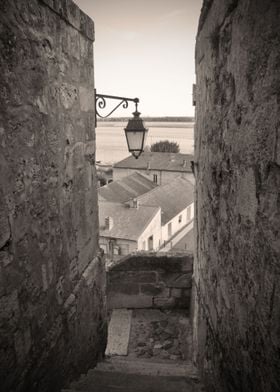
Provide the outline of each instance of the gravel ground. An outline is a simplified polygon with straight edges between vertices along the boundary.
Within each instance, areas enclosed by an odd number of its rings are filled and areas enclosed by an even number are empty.
[[[184,311],[164,310],[152,310],[133,309],[132,325],[129,343],[129,357],[144,358],[156,360],[183,361],[187,359],[191,348],[191,331],[189,318],[185,316]]]

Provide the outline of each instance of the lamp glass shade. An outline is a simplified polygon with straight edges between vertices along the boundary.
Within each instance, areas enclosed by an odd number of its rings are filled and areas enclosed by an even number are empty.
[[[144,149],[147,135],[148,129],[144,127],[143,121],[140,117],[140,113],[136,111],[136,112],[133,113],[134,117],[128,121],[127,127],[124,129],[125,131],[127,142],[129,152],[137,159],[140,156]]]

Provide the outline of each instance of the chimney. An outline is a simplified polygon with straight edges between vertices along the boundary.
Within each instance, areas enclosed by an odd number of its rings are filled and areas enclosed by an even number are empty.
[[[127,206],[128,204],[129,208],[138,208],[138,200],[137,198],[133,198],[132,200],[132,198],[128,201]]]
[[[113,227],[113,218],[109,216],[105,218],[105,227],[107,230],[111,230]]]
[[[187,161],[185,158],[183,161],[183,167],[186,168],[187,168]]]

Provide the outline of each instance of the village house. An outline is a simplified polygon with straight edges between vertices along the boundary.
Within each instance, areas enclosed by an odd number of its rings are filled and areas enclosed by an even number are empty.
[[[137,160],[132,155],[114,164],[113,171],[113,180],[115,181],[127,176],[136,171],[145,176],[158,185],[163,185],[173,180],[177,177],[180,176],[185,178],[194,184],[194,177],[192,172],[191,163],[194,159],[193,155],[189,154],[158,152],[148,152],[144,151]]]
[[[158,187],[149,192],[146,193],[138,198],[139,205],[147,207],[150,206],[159,206],[161,209],[161,247],[164,247],[170,241],[169,249],[182,239],[185,235],[193,230],[194,204],[194,186],[190,181],[182,177],[178,177],[170,183]]]
[[[99,189],[99,206],[100,246],[109,257],[124,256],[134,251],[147,250],[168,250],[177,244],[187,235],[192,237],[194,211],[193,186],[187,179],[179,177],[167,184],[161,186],[157,186],[138,173],[134,173],[130,175]],[[143,187],[135,187],[137,180],[140,185],[142,180],[146,187],[146,193]],[[136,198],[136,189],[138,193]],[[133,187],[134,193],[131,192]],[[131,187],[127,187],[129,183]]]
[[[161,237],[161,211],[160,207],[152,206],[140,206],[136,198],[128,203],[113,203],[104,201],[99,203],[99,214],[100,246],[106,255],[111,257],[127,255],[137,250],[154,250],[159,249]]]

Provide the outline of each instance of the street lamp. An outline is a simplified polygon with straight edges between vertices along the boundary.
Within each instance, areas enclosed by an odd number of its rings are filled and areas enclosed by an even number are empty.
[[[128,102],[131,101],[135,103],[135,112],[133,113],[133,117],[129,120],[127,125],[124,129],[126,137],[129,152],[137,159],[140,156],[144,149],[148,129],[144,127],[143,121],[140,117],[140,113],[138,112],[138,108],[139,98],[133,98],[135,99],[125,97],[113,96],[95,93],[95,113],[97,117],[103,118],[107,118],[116,110],[121,106],[126,109],[128,106]],[[120,101],[117,106],[112,109],[107,115],[102,115],[98,112],[98,108],[103,110],[106,106],[106,100],[108,99],[118,100]]]
[[[140,114],[137,110],[136,106],[136,110],[133,114],[133,118],[129,119],[128,123],[125,129],[124,129],[126,137],[129,152],[137,159],[140,156],[144,149],[145,145],[146,138],[148,130],[149,129],[145,128],[142,120],[140,117],[141,112]]]

